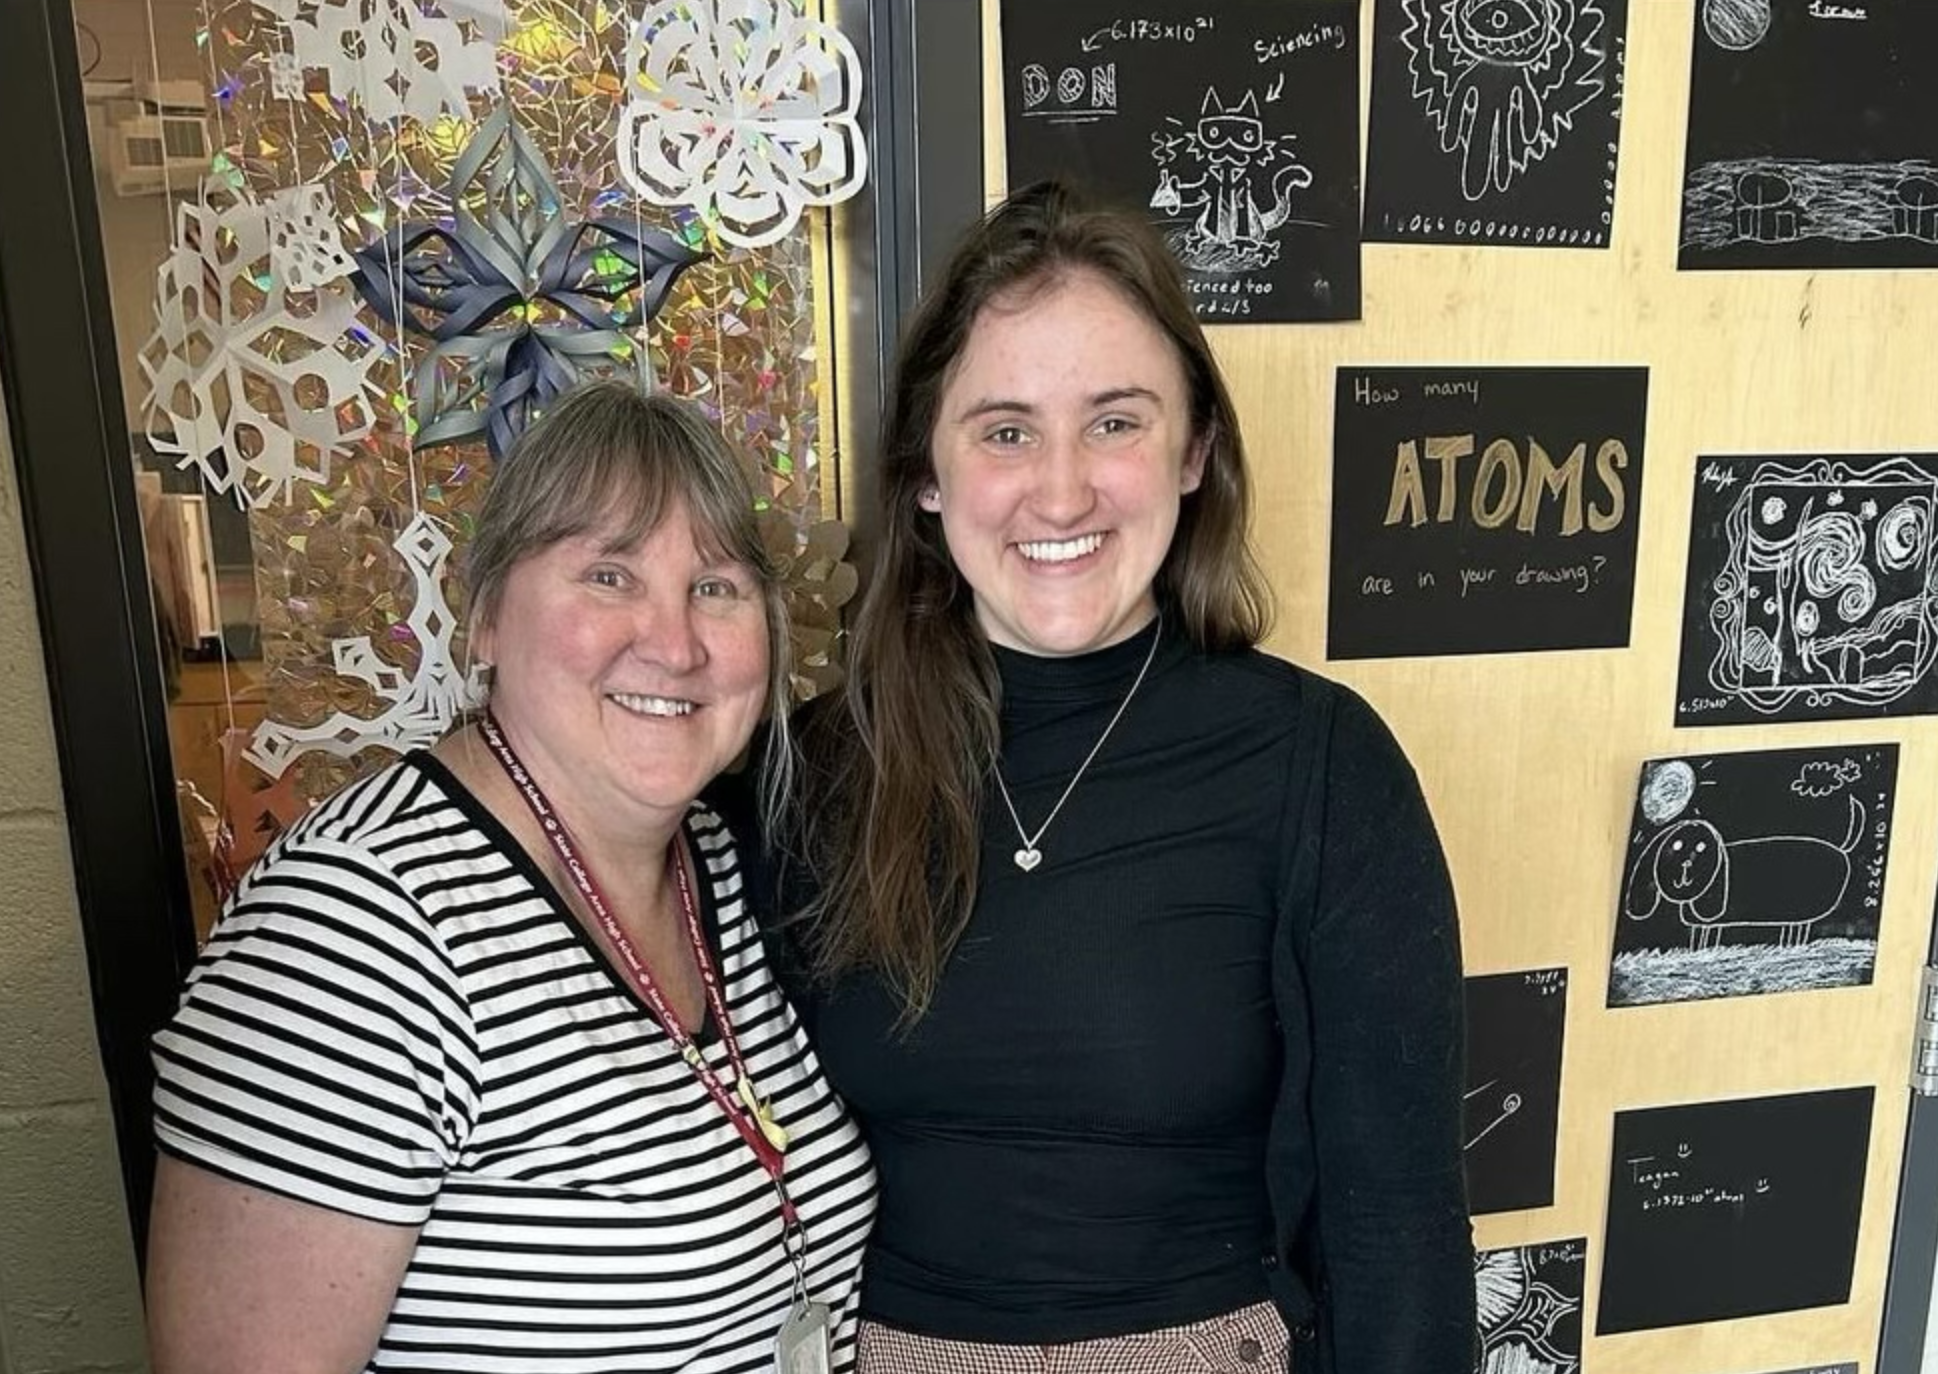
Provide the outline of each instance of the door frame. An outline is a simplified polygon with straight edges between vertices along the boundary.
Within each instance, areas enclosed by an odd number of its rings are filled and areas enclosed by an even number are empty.
[[[0,127],[42,132],[13,140],[10,169],[13,192],[0,197],[0,360],[42,641],[95,1018],[138,1256],[144,1249],[152,1173],[149,1038],[169,1012],[193,952],[193,929],[170,760],[166,707],[138,513],[70,0],[9,0],[0,6]]]
[[[5,0],[0,5],[0,127],[48,132],[14,143],[11,184],[38,192],[0,196],[0,381],[18,474],[94,1009],[138,1258],[144,1251],[154,1166],[149,1041],[171,1013],[196,951],[189,888],[174,791],[165,698],[136,499],[71,0]],[[843,397],[857,416],[877,415],[901,323],[919,292],[925,265],[938,261],[957,232],[982,210],[981,128],[954,122],[980,100],[980,29],[977,0],[919,0],[882,0],[841,0],[838,21],[863,62],[863,130],[874,157],[868,185],[844,209],[849,255]],[[869,509],[874,469],[872,420],[855,428],[857,452],[846,455],[857,510]]]

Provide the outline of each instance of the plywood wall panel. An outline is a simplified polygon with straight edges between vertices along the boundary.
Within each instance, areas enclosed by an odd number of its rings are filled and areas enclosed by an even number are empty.
[[[1682,729],[1672,725],[1692,486],[1698,454],[1938,450],[1938,272],[1675,272],[1694,0],[1632,0],[1613,247],[1603,251],[1367,245],[1363,323],[1211,329],[1241,414],[1259,493],[1255,532],[1280,603],[1272,650],[1357,686],[1381,709],[1416,761],[1441,826],[1462,901],[1466,963],[1474,973],[1565,964],[1571,973],[1555,1206],[1479,1219],[1475,1235],[1484,1248],[1583,1235],[1589,1237],[1588,1330],[1592,1334],[1614,1111],[1624,1108],[1860,1084],[1879,1085],[1853,1298],[1841,1307],[1586,1341],[1585,1366],[1596,1374],[1741,1374],[1853,1359],[1871,1370],[1879,1331],[1901,1144],[1913,1002],[1930,927],[1938,835],[1938,719]],[[1651,377],[1632,645],[1619,650],[1327,664],[1324,657],[1334,369],[1344,364],[1643,363]],[[1609,1011],[1602,1006],[1637,771],[1650,756],[1883,740],[1903,747],[1879,954],[1874,986]],[[986,127],[991,200],[1003,192],[1000,43],[995,0],[986,0]],[[1371,53],[1371,3],[1362,6],[1362,52]]]

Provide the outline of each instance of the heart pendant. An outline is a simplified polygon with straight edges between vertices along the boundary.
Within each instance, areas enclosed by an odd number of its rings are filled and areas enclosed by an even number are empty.
[[[1028,872],[1034,870],[1040,863],[1042,859],[1042,854],[1040,850],[1034,847],[1026,847],[1018,850],[1014,853],[1013,858],[1016,865],[1021,871]]]

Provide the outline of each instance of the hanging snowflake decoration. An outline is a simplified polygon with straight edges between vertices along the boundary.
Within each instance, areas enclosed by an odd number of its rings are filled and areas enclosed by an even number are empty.
[[[468,118],[468,93],[479,92],[495,98],[500,92],[495,46],[506,25],[503,0],[445,0],[440,11],[427,14],[416,0],[256,0],[286,24],[298,67],[326,70],[331,96],[359,107],[367,118],[384,122],[403,115],[427,123],[442,113]]]
[[[345,278],[356,268],[333,221],[331,195],[325,186],[310,184],[270,193],[267,200],[272,275],[288,290],[312,290]]]
[[[484,436],[494,456],[502,456],[533,414],[561,391],[594,376],[628,375],[647,388],[652,382],[649,359],[631,334],[656,316],[676,278],[701,257],[672,236],[629,219],[571,220],[544,156],[502,108],[481,125],[453,166],[449,195],[454,217],[447,224],[402,223],[378,243],[356,250],[356,285],[381,317],[435,341],[413,375],[415,447],[422,448]]]
[[[392,544],[410,572],[414,585],[413,609],[407,624],[421,654],[415,671],[409,674],[378,656],[367,636],[335,640],[332,646],[336,673],[365,682],[387,706],[377,717],[365,718],[338,711],[317,726],[297,727],[266,719],[256,729],[246,757],[271,777],[280,777],[293,759],[304,753],[320,751],[346,760],[373,745],[401,752],[433,743],[442,736],[461,711],[482,701],[479,684],[459,670],[451,648],[457,620],[444,595],[444,573],[453,544],[433,519],[419,513]]]
[[[157,326],[138,357],[149,392],[145,405],[148,436],[157,453],[174,457],[181,468],[196,467],[209,487],[258,509],[285,499],[296,481],[327,483],[330,459],[368,435],[376,420],[366,395],[371,368],[383,355],[383,346],[357,323],[357,299],[344,287],[296,293],[275,271],[269,208],[225,180],[210,178],[198,199],[178,206],[175,241],[158,274]]]
[[[619,166],[625,179],[645,199],[661,205],[690,205],[728,243],[750,248],[771,245],[792,230],[806,206],[830,206],[851,197],[865,180],[867,155],[856,116],[861,92],[860,65],[851,44],[831,25],[801,16],[789,0],[662,0],[648,6],[629,36],[625,72],[628,101],[618,135]]]

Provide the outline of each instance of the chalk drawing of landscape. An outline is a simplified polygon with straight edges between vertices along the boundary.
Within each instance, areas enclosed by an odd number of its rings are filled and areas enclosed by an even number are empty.
[[[1160,172],[1149,206],[1168,217],[1192,216],[1190,224],[1167,235],[1171,248],[1186,270],[1208,273],[1239,273],[1261,270],[1276,261],[1280,251],[1276,231],[1292,220],[1292,192],[1312,186],[1313,172],[1297,157],[1295,133],[1268,134],[1255,92],[1249,91],[1228,107],[1215,89],[1207,89],[1197,118],[1191,126],[1166,115],[1166,129],[1153,132],[1151,154]]]
[[[1586,1254],[1586,1240],[1571,1241],[1477,1252],[1475,1266],[1481,1348],[1478,1374],[1578,1374],[1580,1365],[1582,1291]]]
[[[1734,786],[1759,793],[1754,804],[1776,818],[1754,833],[1740,833],[1702,814],[1690,761],[1657,760],[1646,768],[1638,806],[1641,828],[1634,837],[1621,901],[1623,924],[1643,923],[1647,930],[1619,929],[1611,968],[1609,1006],[1626,1006],[1864,984],[1870,981],[1877,951],[1877,911],[1889,822],[1866,807],[1857,792],[1890,787],[1896,764],[1873,777],[1858,756],[1815,758],[1796,767],[1787,789],[1747,770],[1757,756],[1743,755]],[[1822,935],[1817,927],[1834,917],[1836,934]],[[1701,761],[1704,769],[1730,756]],[[1832,833],[1811,833],[1813,823]]]
[[[1682,248],[1711,251],[1739,245],[1780,245],[1815,239],[1867,245],[1897,240],[1931,245],[1938,257],[1938,165],[1924,158],[1890,162],[1824,162],[1805,159],[1759,157],[1709,162],[1691,170],[1685,182]]]
[[[1601,0],[1400,0],[1407,23],[1399,36],[1408,52],[1414,99],[1423,101],[1444,153],[1459,159],[1462,194],[1471,202],[1508,189],[1532,164],[1548,155],[1574,127],[1575,114],[1607,91],[1606,11]]]
[[[1715,641],[1707,676],[1711,688],[1764,715],[1837,705],[1881,708],[1923,683],[1938,660],[1938,540],[1933,527],[1938,508],[1938,476],[1906,458],[1896,457],[1859,467],[1825,458],[1794,465],[1775,460],[1758,465],[1726,517],[1724,562],[1712,581],[1706,621]]]

